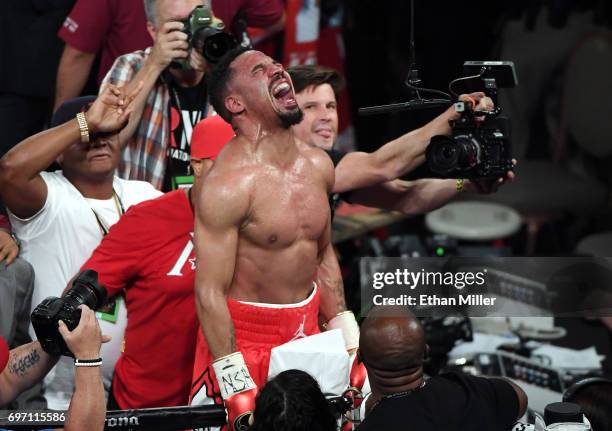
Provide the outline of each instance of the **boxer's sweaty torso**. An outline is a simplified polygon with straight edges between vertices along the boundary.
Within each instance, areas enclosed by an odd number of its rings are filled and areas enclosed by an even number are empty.
[[[240,168],[233,174],[253,178],[249,191],[249,213],[240,227],[235,271],[228,297],[242,301],[284,304],[295,303],[305,299],[312,290],[312,284],[323,251],[330,241],[330,211],[327,203],[329,186],[333,183],[333,166],[324,153],[298,141],[280,154],[277,161],[269,162],[269,157],[259,158],[256,151],[251,155],[242,141],[238,138],[231,153],[240,154]],[[261,151],[269,151],[274,148],[276,136],[262,138],[270,140],[261,146]]]

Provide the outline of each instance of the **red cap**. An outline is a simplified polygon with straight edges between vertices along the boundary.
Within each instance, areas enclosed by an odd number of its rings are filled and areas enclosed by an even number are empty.
[[[8,361],[9,357],[9,351],[8,346],[5,340],[0,335],[0,371],[1,373],[4,369]]]
[[[191,158],[200,159],[210,159],[215,160],[217,156],[225,144],[231,140],[235,135],[234,131],[231,126],[218,115],[206,118],[198,123],[193,130],[191,144]]]

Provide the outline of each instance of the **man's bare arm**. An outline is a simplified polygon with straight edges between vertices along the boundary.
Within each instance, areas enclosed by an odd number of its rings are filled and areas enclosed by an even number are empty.
[[[84,52],[75,48],[68,44],[66,44],[63,51],[57,71],[55,99],[53,110],[54,111],[63,103],[68,100],[79,96],[85,85],[95,58],[95,53]]]
[[[319,312],[324,322],[327,322],[340,313],[344,312],[347,308],[346,304],[343,281],[338,261],[332,244],[330,241],[323,253],[322,260],[317,270],[317,280],[320,290],[320,303]]]
[[[57,127],[44,131],[26,139],[18,144],[0,159],[0,198],[8,209],[21,218],[28,218],[37,213],[44,205],[47,195],[47,187],[40,173],[49,166],[67,149],[73,144],[86,145],[90,144],[80,144],[80,132],[78,122],[75,118]],[[135,88],[131,93],[127,94],[117,87],[109,86],[95,101],[89,110],[85,113],[90,135],[99,132],[113,132],[122,128],[128,120],[133,109],[132,102],[140,90],[141,85]]]
[[[75,387],[65,421],[65,431],[74,431],[83,430],[102,431],[104,428],[106,405],[101,369],[100,367],[75,367]],[[60,321],[59,331],[76,359],[87,360],[99,359],[100,355],[101,344],[110,340],[109,336],[102,336],[95,312],[84,305],[80,305],[81,317],[78,326],[71,332],[64,323]]]
[[[413,181],[396,180],[354,191],[350,195],[350,202],[367,206],[402,212],[408,215],[422,214],[438,208],[442,206],[458,195],[456,188],[456,181],[451,179],[421,179]]]
[[[133,103],[133,113],[130,117],[128,124],[121,132],[120,138],[123,146],[134,134],[138,127],[148,98],[160,75],[168,66],[172,60],[180,58],[186,58],[188,54],[187,35],[179,30],[183,28],[183,24],[176,21],[171,21],[163,24],[156,34],[156,40],[152,49],[144,64],[132,79],[126,85],[126,90],[128,93],[134,90],[141,84],[142,89],[136,98]],[[100,89],[100,94],[108,84],[105,82]]]
[[[197,263],[195,284],[196,306],[201,327],[209,349],[214,359],[226,356],[236,351],[234,329],[227,303],[227,297],[233,278],[237,255],[240,226],[247,216],[249,197],[247,193],[243,193],[244,187],[213,168],[206,179],[199,195],[196,200],[195,245]]]
[[[44,352],[39,342],[34,341],[11,350],[8,363],[5,369],[0,375],[0,405],[4,405],[14,400],[20,393],[38,383],[49,371],[54,366],[58,359],[51,356]]]

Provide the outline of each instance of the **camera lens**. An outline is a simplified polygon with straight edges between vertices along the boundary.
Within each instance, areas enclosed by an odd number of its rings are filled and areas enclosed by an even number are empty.
[[[198,31],[193,35],[192,42],[193,46],[208,62],[213,64],[218,63],[223,56],[229,51],[236,46],[236,42],[232,36],[222,31],[208,27]]]
[[[93,310],[95,310],[102,306],[106,300],[106,291],[98,282],[98,275],[95,271],[87,270],[79,274],[79,276],[74,280],[72,288],[67,293],[65,296],[66,300],[70,300],[74,304],[75,308],[82,304],[86,305]]]
[[[443,136],[434,136],[426,151],[426,156],[429,168],[433,172],[441,176],[458,175],[467,171],[473,167],[478,163],[480,153],[478,145],[471,136],[462,136],[451,138]]]

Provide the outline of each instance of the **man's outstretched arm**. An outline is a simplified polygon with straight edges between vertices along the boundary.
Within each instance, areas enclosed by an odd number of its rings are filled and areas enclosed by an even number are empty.
[[[409,215],[423,214],[436,209],[444,205],[461,193],[457,188],[456,179],[442,179],[426,178],[413,181],[394,180],[370,187],[354,191],[349,195],[350,202],[367,206],[402,212]],[[498,187],[514,179],[514,173],[510,170],[505,177],[494,180],[465,180],[463,184],[463,191],[485,194],[495,192]]]
[[[56,363],[59,357],[53,357],[44,352],[38,341],[34,341],[11,350],[8,363],[5,369],[0,374],[0,405],[4,405],[13,401],[20,393],[41,381],[48,372]]]
[[[344,156],[336,167],[334,192],[339,193],[371,186],[396,179],[421,165],[425,160],[425,151],[432,137],[438,135],[448,135],[451,130],[449,121],[458,118],[458,114],[452,106],[443,113],[424,126],[387,143],[373,153],[353,152]],[[484,110],[489,110],[493,108],[493,104],[490,98],[485,97],[484,93],[473,93],[468,96],[462,95],[459,99],[473,98],[478,104],[477,109]]]

